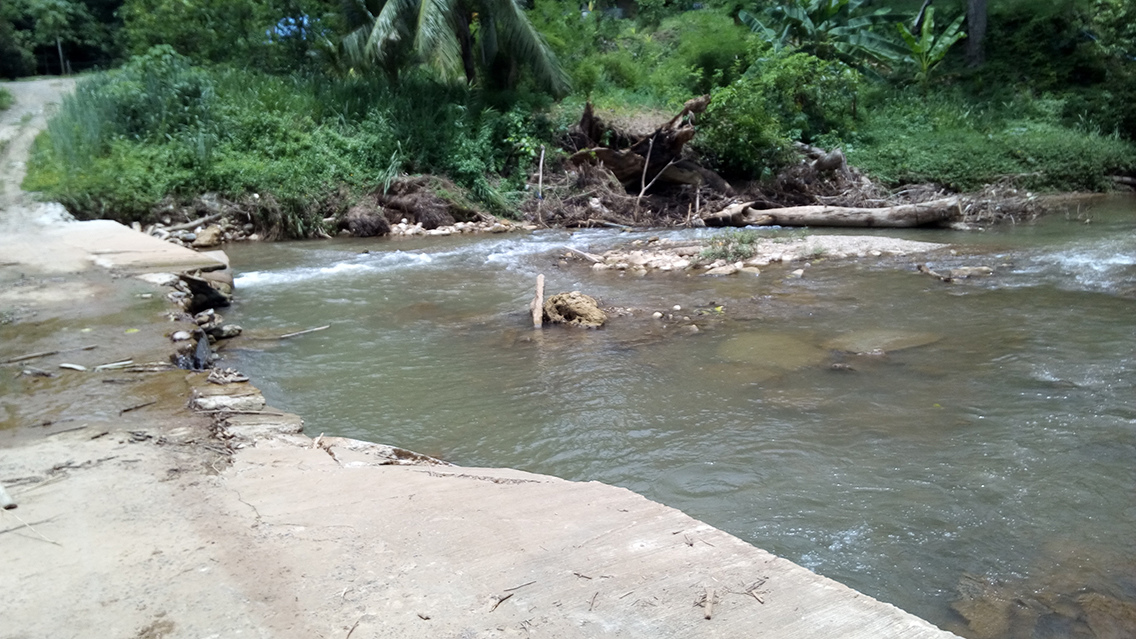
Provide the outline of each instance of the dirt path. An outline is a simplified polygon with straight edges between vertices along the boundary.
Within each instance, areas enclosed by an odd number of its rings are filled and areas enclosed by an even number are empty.
[[[47,119],[62,101],[63,96],[72,91],[76,83],[75,78],[50,78],[30,81],[1,83],[15,98],[13,105],[7,110],[0,113],[0,145],[3,149],[0,158],[0,232],[10,232],[16,229],[25,229],[30,225],[51,224],[71,217],[60,206],[40,203],[19,187],[26,174],[26,161],[35,138],[46,126]]]

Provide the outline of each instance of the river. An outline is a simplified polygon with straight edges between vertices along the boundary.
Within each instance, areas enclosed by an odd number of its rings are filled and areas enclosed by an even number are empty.
[[[1013,636],[1104,636],[1084,613],[1086,592],[1121,608],[1118,624],[1132,623],[1136,597],[1136,198],[1112,197],[1028,224],[970,233],[928,230],[885,233],[890,236],[950,243],[958,253],[928,256],[931,267],[991,266],[994,276],[948,284],[915,272],[913,258],[813,261],[800,279],[789,273],[800,265],[769,265],[759,274],[712,278],[665,272],[636,277],[562,261],[565,245],[595,252],[636,238],[698,236],[716,232],[708,229],[644,233],[540,231],[531,234],[250,244],[231,248],[239,301],[226,315],[255,337],[329,324],[329,329],[282,342],[246,340],[225,362],[253,376],[272,405],[304,415],[309,434],[341,435],[396,445],[467,466],[511,467],[576,480],[622,485],[964,636],[983,637],[1002,632],[1003,616]],[[549,292],[580,290],[633,314],[614,317],[603,330],[532,329],[526,308],[537,273],[546,274]],[[880,346],[887,354],[852,355]]]

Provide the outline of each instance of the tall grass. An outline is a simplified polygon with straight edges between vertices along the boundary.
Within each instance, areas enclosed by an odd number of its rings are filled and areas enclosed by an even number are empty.
[[[401,172],[443,174],[471,191],[480,204],[499,213],[507,212],[510,191],[519,191],[539,150],[541,126],[523,104],[506,110],[494,109],[480,93],[411,75],[394,87],[381,78],[331,79],[306,75],[273,76],[242,70],[203,70],[165,48],[157,47],[121,69],[88,79],[67,99],[36,146],[24,187],[48,192],[80,217],[145,218],[165,196],[186,199],[210,190],[233,198],[247,194],[270,195],[280,219],[268,220],[289,235],[304,235],[316,231],[330,201],[343,201],[343,193],[362,193],[386,186]]]
[[[881,94],[864,109],[865,116],[857,132],[842,140],[849,162],[868,171],[873,176],[891,184],[933,182],[958,190],[974,190],[992,182],[1009,179],[1021,187],[1042,190],[1106,190],[1109,186],[1108,174],[1136,172],[1136,146],[1113,133],[1105,134],[1094,128],[1076,129],[1062,123],[1063,100],[1040,99],[1025,95],[999,103],[976,103],[949,91],[927,94],[910,92]]]

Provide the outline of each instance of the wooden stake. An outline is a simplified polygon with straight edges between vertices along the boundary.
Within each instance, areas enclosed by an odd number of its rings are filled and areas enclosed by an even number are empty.
[[[704,618],[708,620],[712,618],[715,593],[714,588],[707,588],[704,610]]]
[[[542,328],[543,320],[544,284],[544,274],[538,274],[536,284],[536,294],[530,304],[530,309],[534,328],[538,329]]]

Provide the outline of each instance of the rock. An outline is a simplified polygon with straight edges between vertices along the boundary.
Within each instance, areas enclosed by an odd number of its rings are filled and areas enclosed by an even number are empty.
[[[576,291],[568,293],[561,293],[548,297],[544,303],[544,321],[550,323],[560,323],[595,328],[601,327],[606,321],[606,314],[600,309],[595,299]]]
[[[594,263],[591,268],[596,271],[608,270],[612,267],[608,264],[602,263]]]
[[[657,311],[652,314],[653,319],[662,319],[663,317],[663,313]]]
[[[739,270],[737,266],[733,264],[727,264],[715,267],[714,267],[706,271],[703,275],[710,276],[724,276],[736,274]]]
[[[231,324],[218,324],[206,329],[208,334],[218,339],[229,339],[240,335],[243,329],[239,325]]]
[[[196,314],[193,319],[198,326],[206,326],[220,323],[223,319],[223,317],[216,313],[214,309],[210,308]]]
[[[180,342],[189,340],[193,337],[191,333],[183,330],[174,332],[170,337],[172,341],[176,342]]]
[[[219,226],[214,225],[210,225],[197,234],[192,241],[193,248],[210,248],[221,244],[223,231]]]
[[[964,279],[974,277],[986,277],[991,276],[994,272],[992,268],[983,266],[977,267],[961,267],[948,270],[950,279]]]
[[[760,269],[755,266],[744,266],[740,268],[739,267],[738,271],[756,276],[760,276]]]
[[[187,312],[195,314],[203,310],[218,307],[226,307],[230,305],[232,297],[230,293],[223,292],[216,286],[206,280],[196,276],[184,273],[178,276],[189,290],[191,297],[186,308]]]
[[[494,223],[489,229],[489,233],[507,233],[510,229],[506,225],[499,223]]]
[[[179,279],[177,275],[172,273],[148,273],[135,276],[139,279],[159,286],[172,286],[177,283]]]
[[[191,400],[191,408],[198,411],[260,411],[266,404],[264,397],[259,392],[241,395],[213,395],[196,397]]]
[[[845,334],[828,340],[824,344],[825,348],[854,353],[871,353],[877,351],[884,353],[927,345],[939,341],[943,336],[928,332],[916,332],[886,329],[864,329]]]
[[[795,278],[802,278],[804,274],[804,269],[796,269],[789,274],[790,277]]]
[[[726,360],[744,362],[771,369],[794,370],[822,363],[827,357],[827,352],[816,346],[802,341],[791,335],[769,332],[750,332],[740,334],[722,343],[717,353]]]

